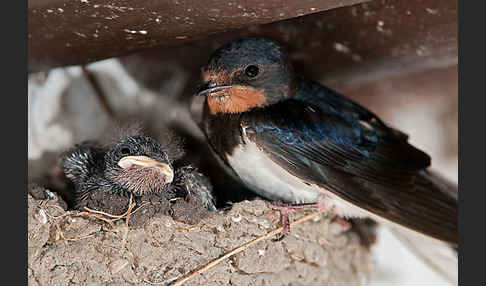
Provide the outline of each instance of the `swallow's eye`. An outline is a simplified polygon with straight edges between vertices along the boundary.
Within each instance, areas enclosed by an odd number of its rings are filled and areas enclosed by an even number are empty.
[[[245,68],[245,73],[248,77],[252,78],[257,76],[259,72],[259,70],[258,66],[254,65],[250,65]]]

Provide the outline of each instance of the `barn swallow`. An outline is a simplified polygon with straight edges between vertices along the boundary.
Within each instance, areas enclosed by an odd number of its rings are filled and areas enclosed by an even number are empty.
[[[216,50],[202,70],[203,84],[197,95],[206,96],[204,105],[202,127],[213,151],[231,173],[258,194],[270,200],[294,204],[310,204],[345,218],[366,217],[407,229],[453,246],[458,245],[457,210],[457,189],[450,191],[442,179],[428,170],[431,159],[427,154],[408,143],[408,135],[387,125],[373,113],[355,102],[320,84],[295,73],[292,65],[285,51],[276,42],[259,38],[236,39]]]
[[[174,156],[156,140],[150,137],[141,135],[128,136],[113,144],[106,145],[93,140],[83,142],[64,152],[61,156],[61,168],[74,187],[75,208],[80,209],[84,206],[86,199],[90,193],[96,191],[109,192],[125,196],[132,194],[137,197],[147,194],[159,194],[169,199],[180,197],[195,198],[201,202],[208,210],[215,210],[212,188],[208,180],[194,168],[187,166],[174,170],[172,166]]]

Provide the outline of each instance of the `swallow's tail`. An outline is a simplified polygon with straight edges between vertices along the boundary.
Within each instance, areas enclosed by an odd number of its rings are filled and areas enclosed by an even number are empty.
[[[430,170],[425,170],[420,172],[419,180],[416,182],[419,187],[428,187],[432,184],[441,192],[448,196],[455,199],[457,203],[458,197],[458,185],[448,180],[437,173]]]
[[[392,232],[405,246],[428,266],[441,276],[452,283],[452,285],[458,285],[458,256],[457,249],[446,243],[423,235],[401,227],[391,227]]]
[[[392,226],[391,229],[395,236],[403,243],[417,256],[436,272],[448,280],[454,285],[458,285],[458,258],[457,245],[452,245],[404,228],[397,226]],[[437,190],[453,198],[457,201],[458,195],[458,190],[457,185],[447,180],[434,172],[428,170],[420,173],[420,177],[416,182],[418,187],[425,187],[430,188],[433,184]]]

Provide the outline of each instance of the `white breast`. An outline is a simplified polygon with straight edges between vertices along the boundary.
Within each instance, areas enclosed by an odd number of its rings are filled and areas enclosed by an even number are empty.
[[[291,175],[285,170],[269,158],[263,151],[259,149],[255,143],[247,140],[247,143],[236,148],[231,156],[227,156],[228,162],[244,183],[249,187],[259,194],[270,199],[299,203],[309,203],[316,202],[318,197],[319,193],[315,188],[307,185],[299,179]]]
[[[287,171],[269,158],[267,154],[254,143],[246,138],[244,138],[245,143],[236,148],[231,155],[227,155],[228,162],[241,180],[249,187],[262,196],[268,199],[277,200],[294,203],[310,203],[317,202],[318,198],[324,199],[324,204],[328,210],[333,209],[337,215],[344,217],[369,217],[374,215],[343,200],[324,188],[311,184],[307,184],[302,180],[292,175]]]

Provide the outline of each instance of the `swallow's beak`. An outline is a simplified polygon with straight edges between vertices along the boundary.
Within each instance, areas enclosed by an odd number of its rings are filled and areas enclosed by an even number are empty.
[[[211,80],[205,83],[199,88],[197,96],[209,95],[210,94],[214,92],[221,91],[219,90],[227,89],[233,87],[230,85],[226,85],[218,86],[216,82]]]
[[[118,164],[121,168],[125,169],[135,165],[136,166],[152,168],[159,170],[166,180],[166,183],[170,183],[173,181],[174,175],[173,169],[169,165],[155,160],[146,156],[127,156],[119,160]]]

